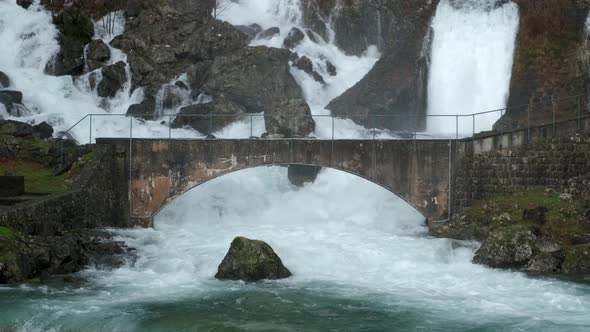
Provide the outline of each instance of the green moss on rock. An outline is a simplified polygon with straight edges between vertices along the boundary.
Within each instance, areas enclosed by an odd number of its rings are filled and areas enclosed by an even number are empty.
[[[565,259],[562,268],[564,273],[573,274],[590,274],[590,243],[588,244],[578,245],[572,246],[566,249],[565,254]]]
[[[262,241],[252,240],[242,237],[237,237],[232,242],[229,251],[219,266],[217,274],[214,276],[218,279],[231,280],[255,281],[267,279],[276,279],[287,278],[291,276],[291,272],[283,265],[281,260],[278,256],[268,244]]]

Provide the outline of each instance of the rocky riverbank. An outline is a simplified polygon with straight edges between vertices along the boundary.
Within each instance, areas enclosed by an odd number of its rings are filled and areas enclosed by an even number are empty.
[[[528,272],[576,275],[590,274],[590,197],[589,193],[590,175],[570,180],[568,189],[561,192],[541,188],[533,190],[500,195],[479,201],[447,223],[441,224],[434,223],[430,225],[430,234],[434,236],[462,240],[473,240],[481,242],[472,262],[496,268],[505,268]]]
[[[44,280],[51,275],[59,275],[77,272],[85,268],[110,269],[122,266],[126,259],[133,257],[134,250],[112,239],[108,232],[100,231],[100,227],[117,226],[116,210],[117,200],[106,190],[100,190],[101,185],[93,184],[91,179],[99,176],[94,169],[93,160],[102,156],[91,146],[78,146],[72,141],[51,138],[53,130],[46,122],[35,126],[19,122],[0,120],[0,171],[7,176],[22,176],[25,181],[24,193],[16,193],[14,197],[0,197],[0,284],[13,283],[36,279]],[[63,160],[60,146],[64,146]],[[89,198],[94,204],[89,205]]]

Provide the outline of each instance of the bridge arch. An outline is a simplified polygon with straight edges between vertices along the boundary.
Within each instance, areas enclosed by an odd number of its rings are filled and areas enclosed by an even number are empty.
[[[346,172],[361,177],[382,187],[402,198],[431,221],[447,220],[449,214],[452,153],[452,142],[444,140],[318,140],[314,139],[244,140],[173,140],[141,139],[128,140],[114,139],[103,139],[101,143],[116,144],[119,150],[125,150],[128,155],[127,165],[129,169],[128,187],[129,191],[130,216],[135,225],[151,226],[156,213],[177,197],[198,186],[220,176],[244,169],[262,166],[285,165],[295,164],[324,167]]]
[[[198,183],[175,195],[170,197],[158,210],[153,213],[152,218],[158,215],[162,211],[175,202],[175,201],[189,192],[205,184],[228,175],[250,169],[269,167],[286,167],[294,165],[305,166],[313,166],[318,167],[318,165],[313,165],[301,163],[280,163],[278,164],[270,164],[255,166],[246,166],[242,168],[232,170],[225,173],[221,173],[209,178],[202,182]],[[331,167],[321,167],[345,173],[352,176],[360,178],[386,190],[400,199],[426,218],[422,211],[411,202],[407,200],[399,194],[384,184],[378,183],[365,176],[357,174],[349,170],[338,169]]]

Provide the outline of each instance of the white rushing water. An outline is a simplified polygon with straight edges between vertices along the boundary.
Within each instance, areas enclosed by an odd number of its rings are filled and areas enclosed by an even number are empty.
[[[157,216],[154,229],[114,230],[115,236],[137,250],[138,259],[115,271],[85,271],[80,275],[88,280],[77,288],[28,285],[0,290],[0,327],[16,325],[19,331],[75,330],[106,331],[217,330],[247,330],[254,331],[301,330],[312,331],[349,330],[366,323],[364,330],[476,330],[585,331],[590,323],[590,286],[551,279],[532,279],[523,274],[490,269],[470,263],[477,244],[428,238],[423,217],[399,198],[366,180],[333,170],[322,170],[316,182],[299,189],[289,185],[284,167],[248,169],[218,178],[198,187],[174,201]],[[443,0],[436,15],[430,112],[442,112],[433,106],[435,101],[450,104],[452,99],[462,100],[456,90],[467,91],[461,112],[476,107],[496,107],[503,102],[508,50],[498,51],[516,29],[512,4],[491,12],[453,9]],[[35,111],[24,120],[50,121],[61,131],[89,112],[104,112],[95,94],[73,84],[70,77],[55,78],[42,74],[46,61],[57,51],[56,32],[47,13],[32,8],[26,11],[9,2],[0,0],[0,43],[16,46],[0,53],[0,69],[12,77],[17,89],[24,92],[26,105]],[[292,71],[315,115],[326,115],[325,104],[362,78],[380,57],[374,48],[361,57],[346,56],[329,41],[315,45],[307,38],[295,51],[312,59],[320,73],[325,74],[322,64],[327,58],[338,68],[338,76],[323,75],[329,85],[324,88],[296,68]],[[277,252],[295,276],[286,280],[256,284],[216,281],[213,276],[232,239],[240,235],[267,241]],[[252,43],[278,47],[292,26],[302,27],[299,0],[241,0],[219,15],[233,24],[259,23],[263,28],[281,27],[281,37]],[[371,133],[349,121],[337,120],[337,137],[363,137]],[[167,135],[167,127],[155,122],[137,122],[133,126],[143,135],[153,137]],[[122,93],[110,102],[110,112],[122,112],[141,96]],[[249,131],[248,123],[235,123],[222,131],[222,137],[238,137]],[[129,125],[112,120],[98,120],[111,122],[103,135],[126,135]],[[317,137],[330,137],[331,124],[318,117]],[[190,130],[175,135],[199,135]],[[85,138],[87,127],[76,134]],[[467,73],[457,66],[463,60]],[[482,42],[477,42],[476,33],[482,33]],[[498,83],[496,92],[487,89]],[[99,32],[100,38],[113,38]],[[31,31],[36,35],[23,39]]]
[[[495,0],[470,0],[454,1],[455,8],[449,0],[441,0],[433,21],[434,36],[428,90],[428,113],[432,115],[465,115],[504,108],[508,97],[516,35],[519,24],[519,11],[516,4],[508,3],[494,10]],[[475,117],[475,129],[472,117],[459,118],[459,135],[471,135],[473,130],[477,132],[491,130],[492,126],[500,117],[500,112]],[[455,118],[431,117],[428,122],[428,129],[431,133],[454,135],[457,127]]]

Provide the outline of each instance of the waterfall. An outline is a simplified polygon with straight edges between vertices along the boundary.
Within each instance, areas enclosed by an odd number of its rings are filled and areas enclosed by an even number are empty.
[[[516,4],[510,2],[496,8],[493,0],[475,0],[461,1],[441,0],[433,21],[434,38],[432,44],[432,56],[428,87],[428,115],[464,115],[505,108],[509,91],[516,37],[519,24],[519,12]],[[493,124],[500,118],[500,112],[472,117],[460,117],[458,123],[459,136],[463,136],[491,129]],[[446,117],[429,117],[428,122],[428,131],[436,135],[455,136],[458,119]]]

